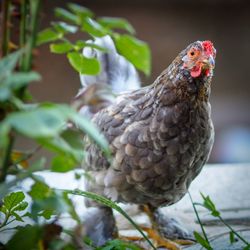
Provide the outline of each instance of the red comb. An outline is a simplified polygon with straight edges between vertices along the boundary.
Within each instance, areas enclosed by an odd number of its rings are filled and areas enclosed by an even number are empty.
[[[212,42],[207,40],[208,41],[203,41],[202,44],[204,51],[208,54],[214,55],[214,50],[213,43]]]

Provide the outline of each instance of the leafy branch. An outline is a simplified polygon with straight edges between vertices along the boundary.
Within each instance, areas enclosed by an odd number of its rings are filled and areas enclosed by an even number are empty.
[[[202,231],[203,236],[199,234],[199,233],[195,231],[194,234],[194,236],[197,242],[198,242],[204,247],[208,250],[212,250],[213,249],[209,242],[208,237],[204,228],[203,223],[202,223],[198,212],[195,205],[197,203],[194,203],[191,195],[189,191],[188,190],[188,194],[192,204],[195,214]]]
[[[3,36],[2,43],[2,56],[4,56],[8,55],[9,51],[10,33],[10,26],[11,8],[11,0],[5,0],[7,1],[2,1],[3,18],[2,25],[2,38]]]
[[[81,40],[72,41],[67,35],[80,31],[88,35],[91,39],[109,35],[114,41],[118,51],[140,70],[146,74],[150,73],[150,51],[147,44],[134,37],[135,32],[131,24],[123,18],[95,17],[93,12],[82,6],[70,3],[66,5],[68,9],[56,8],[55,13],[59,21],[52,22],[50,27],[38,33],[42,0],[28,0],[14,1],[8,0],[3,2],[4,17],[2,43],[2,57],[0,61],[0,192],[1,199],[0,212],[3,219],[0,223],[1,231],[12,229],[17,230],[6,245],[8,249],[55,249],[48,244],[61,244],[57,249],[77,249],[72,239],[69,243],[60,237],[60,230],[48,240],[45,236],[48,225],[57,230],[56,221],[66,212],[78,225],[82,223],[68,194],[52,189],[36,172],[50,167],[50,171],[59,172],[68,172],[81,164],[85,154],[83,137],[86,133],[102,150],[104,155],[110,160],[110,151],[107,141],[91,121],[77,113],[73,108],[65,104],[45,103],[32,103],[28,89],[30,84],[42,78],[37,72],[31,70],[34,64],[34,49],[43,43],[50,43],[50,52],[66,55],[71,66],[78,72],[82,74],[96,74],[100,72],[101,68],[100,62],[94,57],[87,57],[82,54],[82,49],[86,47],[106,52],[106,48],[93,44],[89,41]],[[36,148],[29,151],[16,149],[14,143],[18,134],[38,144]],[[28,161],[42,147],[54,153],[51,161],[47,163],[43,157],[31,165]],[[104,246],[97,249],[137,249],[133,244],[115,240],[109,242]],[[19,44],[13,44],[11,40],[13,9],[19,20]],[[104,202],[122,214],[146,237],[144,234],[120,207],[106,199],[92,194],[92,198]],[[21,191],[11,192],[19,183],[27,178],[31,178],[33,182],[30,190],[26,193]],[[35,225],[25,227],[23,219],[29,216]],[[30,211],[25,213],[28,204],[24,199],[27,194],[31,198]],[[19,221],[20,226],[8,228],[13,221]],[[5,182],[5,178],[9,174],[15,175],[11,181]],[[45,221],[41,222],[41,217],[46,220],[53,219],[52,223]],[[74,235],[74,228],[70,235]],[[83,192],[77,194],[84,196]],[[69,123],[75,125],[69,127]]]
[[[21,216],[16,212],[20,212],[23,211],[27,208],[28,204],[25,200],[24,202],[25,197],[24,193],[20,191],[18,192],[13,192],[4,198],[2,202],[3,202],[0,208],[0,212],[3,213],[5,217],[3,221],[0,225],[0,229],[6,226],[14,221],[18,221],[23,222],[23,221],[22,217],[25,215],[21,215]],[[10,218],[13,218],[14,216],[14,219],[10,220]]]
[[[84,191],[78,190],[73,190],[59,189],[55,189],[65,193],[70,194],[81,196],[94,200],[111,208],[115,210],[125,217],[134,227],[142,236],[149,244],[154,250],[156,250],[155,246],[152,243],[149,239],[141,229],[130,217],[122,208],[115,203],[108,199],[104,197],[91,192]]]
[[[219,219],[221,223],[229,229],[229,236],[230,242],[231,244],[235,242],[235,236],[245,244],[245,246],[244,250],[246,250],[250,249],[250,243],[245,239],[235,230],[223,219],[220,213],[216,207],[214,203],[209,196],[205,196],[205,195],[201,193],[202,198],[204,203],[200,203],[194,202],[193,201],[191,196],[189,192],[189,196],[191,200],[197,219],[201,227],[203,233],[204,239],[198,232],[194,232],[194,235],[197,241],[198,242],[204,247],[209,250],[210,250],[214,249],[211,246],[202,223],[200,219],[197,211],[196,206],[200,206],[208,210],[212,216]]]
[[[68,34],[77,32],[79,30],[88,34],[91,38],[102,37],[108,35],[114,40],[118,52],[133,64],[137,69],[142,71],[147,75],[149,75],[151,70],[150,59],[151,55],[148,45],[144,42],[134,37],[135,32],[131,24],[123,18],[110,18],[104,17],[95,19],[93,12],[86,8],[76,4],[68,3],[68,9],[58,8],[55,9],[55,15],[64,21],[52,22],[52,27],[45,29],[38,34],[37,45],[40,45],[49,42],[58,42],[50,44],[50,49],[52,53],[62,54],[66,53],[70,64],[76,71],[82,74],[87,74],[94,75],[100,73],[100,64],[96,58],[92,57],[91,58],[87,57],[81,53],[79,51],[86,47],[94,48],[102,51],[106,49],[82,40],[78,40],[74,43],[68,40],[65,36]],[[117,29],[122,30],[129,33],[127,34],[120,34],[114,31]]]

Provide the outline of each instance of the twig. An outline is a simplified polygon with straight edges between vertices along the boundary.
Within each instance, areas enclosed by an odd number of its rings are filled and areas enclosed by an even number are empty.
[[[199,224],[200,226],[204,237],[207,242],[208,244],[209,242],[209,241],[203,225],[201,221],[197,210],[194,203],[191,195],[189,191],[188,190],[188,194],[190,199],[195,213]]]
[[[7,224],[9,217],[10,219],[10,213],[8,213],[5,217],[5,218],[1,225],[0,224],[0,229],[7,225],[8,223]]]
[[[27,49],[25,54],[21,62],[21,67],[22,71],[27,72],[31,69],[32,63],[33,54],[32,53],[34,48],[36,44],[37,33],[38,27],[39,12],[41,3],[41,0],[33,0],[31,1],[30,2],[30,13],[31,17],[29,30],[30,34],[29,39],[26,39],[26,35],[22,33],[21,38],[23,35],[22,41],[23,43],[23,40],[27,40]],[[22,87],[19,91],[19,98],[23,98],[26,88],[27,87]],[[27,28],[25,26],[26,19],[21,27],[21,29]],[[27,11],[27,6],[23,6],[24,9],[22,10],[23,12]],[[23,5],[27,5],[26,1],[25,1],[21,4]],[[25,15],[24,17],[21,18],[25,18]]]
[[[24,47],[27,39],[26,40],[27,31],[26,33],[27,25],[27,0],[22,0],[21,3],[21,12],[20,29],[20,38],[19,40],[20,46],[18,47],[22,48]],[[20,59],[20,69],[23,70],[24,70],[24,55],[22,55]]]
[[[9,48],[10,30],[10,14],[11,0],[6,0],[2,2],[3,17],[2,26],[2,57],[6,56],[9,52]]]
[[[250,246],[250,243],[246,241],[243,237],[239,236],[241,235],[237,233],[225,220],[220,216],[219,217],[220,221],[227,227],[229,228],[231,232],[235,235],[243,242],[248,246]]]
[[[156,250],[156,248],[151,241],[141,229],[123,209],[114,202],[104,197],[94,193],[85,191],[77,190],[58,189],[55,188],[54,190],[64,192],[68,194],[76,195],[81,196],[94,200],[111,208],[114,209],[126,218],[134,227],[142,236],[152,248],[152,249]]]
[[[17,165],[24,161],[26,161],[33,157],[33,155],[39,151],[42,147],[42,145],[40,145],[35,148],[35,149],[28,153],[20,159],[17,161],[10,164],[9,163],[9,167],[13,165]]]
[[[24,71],[28,71],[31,69],[32,61],[32,51],[35,46],[37,34],[38,22],[38,18],[40,6],[41,1],[39,0],[33,0],[33,1],[30,5],[31,18],[30,23],[30,36],[27,47],[27,51],[24,64],[23,66]],[[33,4],[33,8],[32,6]]]
[[[4,231],[17,230],[16,227],[12,227],[14,228],[5,228],[0,230],[0,233],[4,232]]]
[[[1,170],[0,183],[5,181],[6,175],[7,175],[7,171],[9,166],[9,164],[11,157],[11,153],[14,142],[14,138],[10,133],[9,137],[9,141],[8,144],[6,148],[3,162]]]

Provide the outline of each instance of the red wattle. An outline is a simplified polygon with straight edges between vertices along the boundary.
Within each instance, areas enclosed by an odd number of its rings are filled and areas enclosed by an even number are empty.
[[[191,76],[194,78],[199,77],[201,73],[201,66],[195,66],[191,71]]]
[[[208,68],[205,72],[205,75],[208,76],[210,75],[210,70]]]

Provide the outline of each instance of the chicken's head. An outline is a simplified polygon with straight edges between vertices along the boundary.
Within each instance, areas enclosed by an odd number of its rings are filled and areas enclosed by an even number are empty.
[[[215,63],[216,51],[211,41],[197,41],[189,46],[185,52],[184,56],[182,57],[183,65],[184,69],[187,69],[190,73],[190,75],[194,78],[200,77],[203,73],[207,76],[213,75],[212,74],[213,69],[215,65]]]

